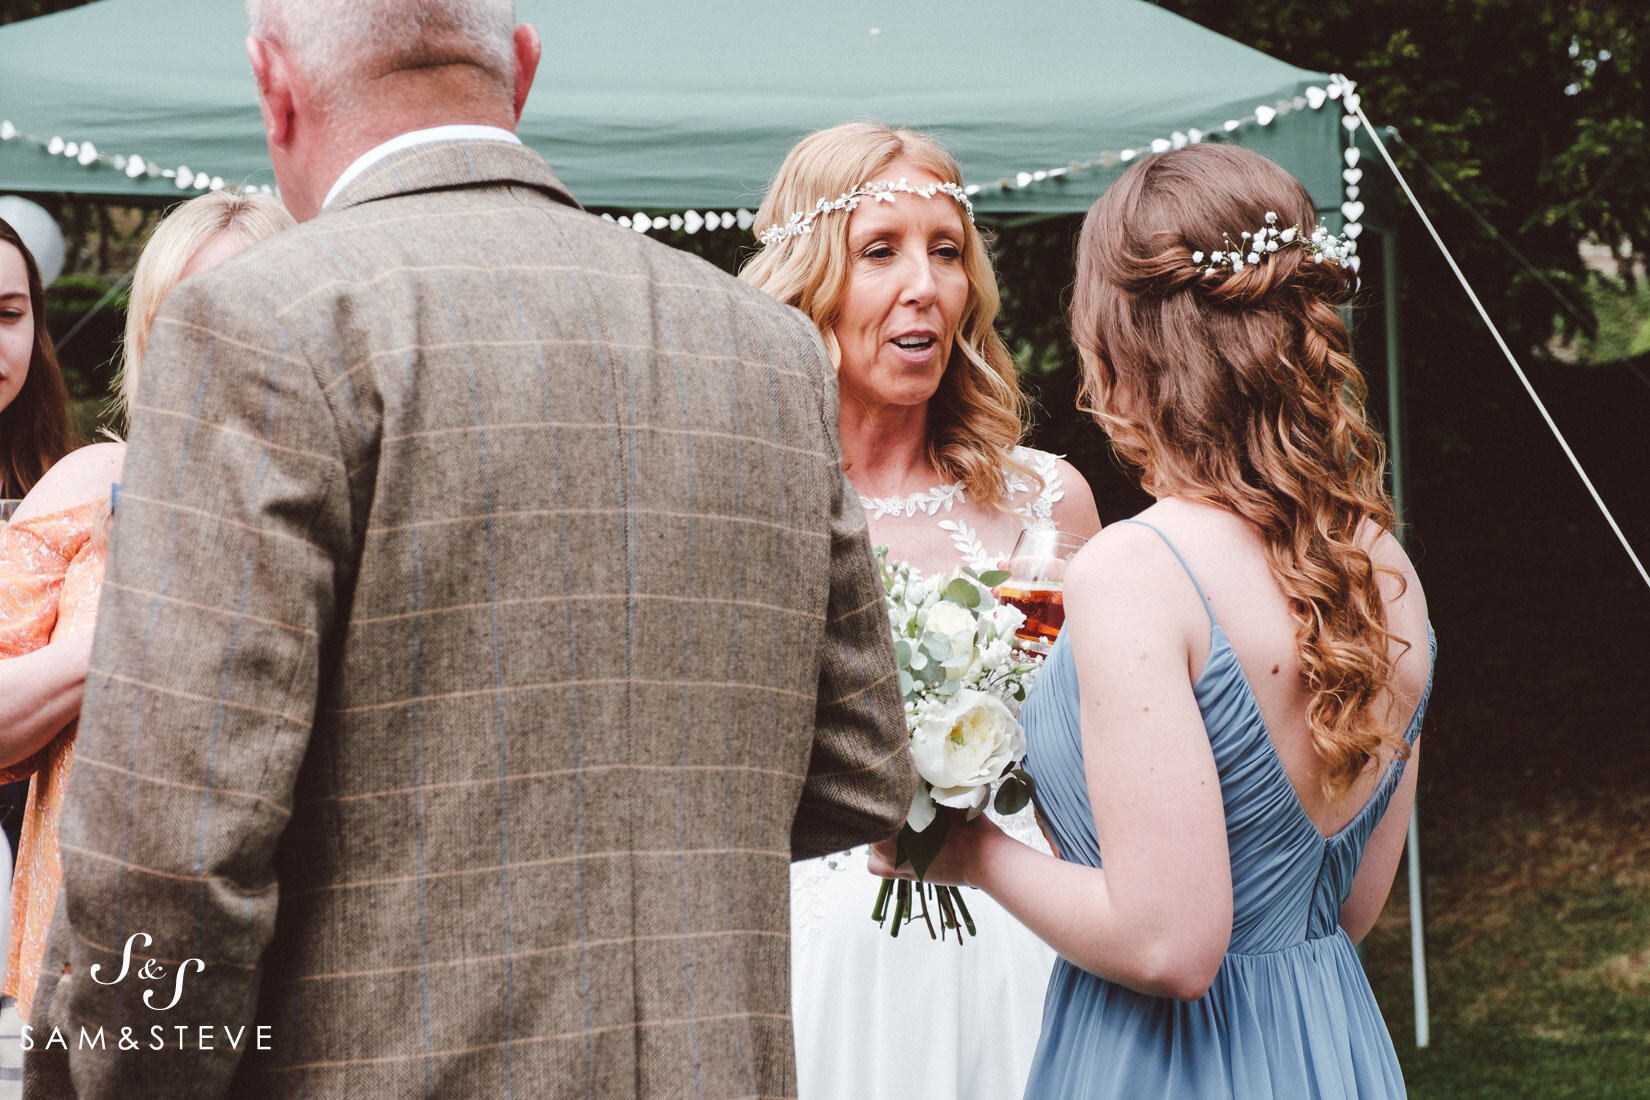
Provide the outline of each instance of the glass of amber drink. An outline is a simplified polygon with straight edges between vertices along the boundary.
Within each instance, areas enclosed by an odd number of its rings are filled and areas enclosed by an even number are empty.
[[[1037,654],[1048,654],[1064,623],[1063,588],[1066,566],[1072,556],[1087,540],[1049,526],[1032,526],[1021,533],[1008,563],[1010,578],[997,588],[996,595],[1000,601],[1014,606],[1023,612],[1027,620],[1016,633],[1021,648]]]

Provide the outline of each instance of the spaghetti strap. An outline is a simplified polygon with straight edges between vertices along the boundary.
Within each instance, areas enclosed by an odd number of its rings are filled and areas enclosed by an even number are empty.
[[[1132,524],[1144,527],[1154,532],[1168,547],[1177,559],[1199,595],[1212,626],[1219,626],[1206,593],[1196,575],[1184,557],[1169,537],[1156,526],[1141,520],[1130,518],[1117,522]]]

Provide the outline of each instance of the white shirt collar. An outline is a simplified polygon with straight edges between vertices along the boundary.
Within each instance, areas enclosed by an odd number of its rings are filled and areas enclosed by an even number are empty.
[[[418,145],[442,141],[495,141],[521,145],[519,137],[507,130],[492,126],[469,124],[451,124],[406,132],[384,142],[358,157],[340,176],[326,195],[321,208],[326,209],[341,191],[375,163],[397,152]]]

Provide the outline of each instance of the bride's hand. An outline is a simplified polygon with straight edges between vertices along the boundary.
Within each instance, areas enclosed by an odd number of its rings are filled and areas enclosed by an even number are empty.
[[[941,810],[953,817],[942,848],[922,880],[931,885],[978,885],[987,855],[996,844],[1012,840],[984,813],[969,822],[962,811]],[[867,867],[873,875],[885,878],[916,879],[909,861],[894,869],[895,841],[891,838],[871,846]]]

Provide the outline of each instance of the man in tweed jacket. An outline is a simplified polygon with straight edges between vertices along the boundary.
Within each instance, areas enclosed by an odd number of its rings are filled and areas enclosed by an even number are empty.
[[[26,1065],[30,1094],[99,1097],[756,1097],[794,1093],[788,983],[789,862],[892,834],[907,811],[913,781],[881,592],[860,510],[840,471],[831,367],[808,322],[697,260],[583,213],[539,158],[506,133],[524,101],[539,49],[530,27],[511,32],[508,0],[451,0],[449,24],[433,0],[266,0],[249,43],[282,193],[305,224],[176,289],[155,326],[135,414],[100,623],[61,834],[66,876]],[[311,57],[300,21],[417,7],[423,20],[364,36],[346,97]],[[503,12],[501,39],[485,40],[473,27],[480,9]],[[448,122],[471,128],[400,136]]]

